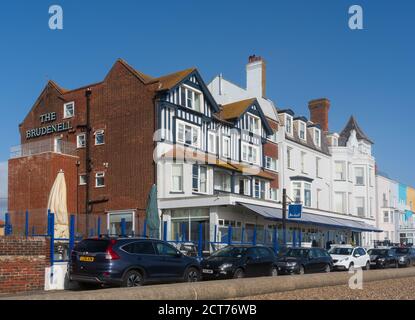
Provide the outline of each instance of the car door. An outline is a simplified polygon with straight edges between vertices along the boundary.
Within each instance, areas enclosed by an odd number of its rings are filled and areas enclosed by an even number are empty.
[[[367,255],[367,253],[364,249],[360,247],[358,250],[359,250],[360,257],[359,258],[359,266],[363,268],[364,267],[365,267],[368,260],[370,260]]]
[[[157,276],[157,266],[162,264],[162,258],[156,252],[152,241],[135,241],[137,242],[132,242],[123,246],[121,249],[129,254],[128,263],[129,261],[129,267],[133,267],[137,266],[145,271],[146,277],[149,280]]]
[[[246,275],[252,277],[261,275],[261,267],[262,263],[258,249],[255,247],[247,249],[246,259],[245,270]]]
[[[159,263],[154,267],[155,273],[158,278],[179,278],[183,277],[186,266],[184,264],[183,255],[176,249],[172,246],[166,243],[162,242],[155,242],[156,251],[160,258]]]
[[[267,248],[263,247],[258,247],[257,249],[259,253],[260,260],[261,260],[259,268],[260,268],[260,273],[262,276],[266,276],[270,275],[270,272],[274,264],[275,258],[275,256],[271,250]]]
[[[317,250],[313,248],[309,251],[308,255],[308,259],[306,268],[307,270],[307,272],[318,272],[321,264],[321,262],[318,257]]]
[[[395,250],[391,249],[389,249],[387,253],[387,259],[389,268],[390,267],[395,266],[396,262],[397,262],[397,258]]]

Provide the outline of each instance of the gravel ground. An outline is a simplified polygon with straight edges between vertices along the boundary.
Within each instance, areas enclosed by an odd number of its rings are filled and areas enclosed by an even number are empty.
[[[353,290],[346,286],[338,286],[317,288],[291,291],[279,293],[256,296],[243,298],[237,300],[386,300],[415,300],[415,277],[410,278],[406,278],[373,282],[368,283],[363,285],[363,290]]]

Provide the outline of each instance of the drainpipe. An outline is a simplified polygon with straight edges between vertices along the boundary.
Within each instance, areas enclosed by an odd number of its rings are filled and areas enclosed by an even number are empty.
[[[90,156],[90,134],[91,130],[90,123],[90,102],[92,91],[89,87],[85,92],[86,102],[86,139],[85,158],[86,180],[86,185],[85,208],[85,234],[87,238],[89,234],[89,226],[90,204],[90,197],[89,193],[90,185],[91,161]]]

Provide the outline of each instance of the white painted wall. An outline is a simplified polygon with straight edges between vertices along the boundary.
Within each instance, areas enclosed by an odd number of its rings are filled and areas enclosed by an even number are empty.
[[[399,240],[399,234],[398,230],[399,222],[398,201],[399,197],[399,187],[398,183],[386,177],[379,175],[376,176],[377,194],[377,210],[376,215],[377,227],[385,231],[384,232],[377,234],[377,240],[389,240],[398,244]],[[389,215],[386,223],[384,216],[386,212]],[[384,233],[388,231],[388,238],[386,239],[386,234]],[[385,196],[386,201],[383,200]]]

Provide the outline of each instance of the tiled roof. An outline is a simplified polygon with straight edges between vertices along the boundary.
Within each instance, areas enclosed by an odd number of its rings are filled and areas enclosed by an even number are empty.
[[[252,99],[248,99],[235,102],[230,104],[224,105],[219,115],[220,119],[227,120],[238,118],[257,100],[254,98]]]
[[[370,144],[374,144],[367,136],[360,127],[354,117],[355,116],[351,116],[348,122],[343,130],[340,134],[339,144],[342,145],[346,145],[347,142],[350,136],[352,130],[356,130],[356,136],[358,140],[364,140]]]
[[[180,71],[154,79],[154,81],[156,81],[160,83],[160,88],[159,86],[158,91],[168,90],[171,89],[184,79],[186,77],[196,70],[195,68],[191,68],[184,70]]]

